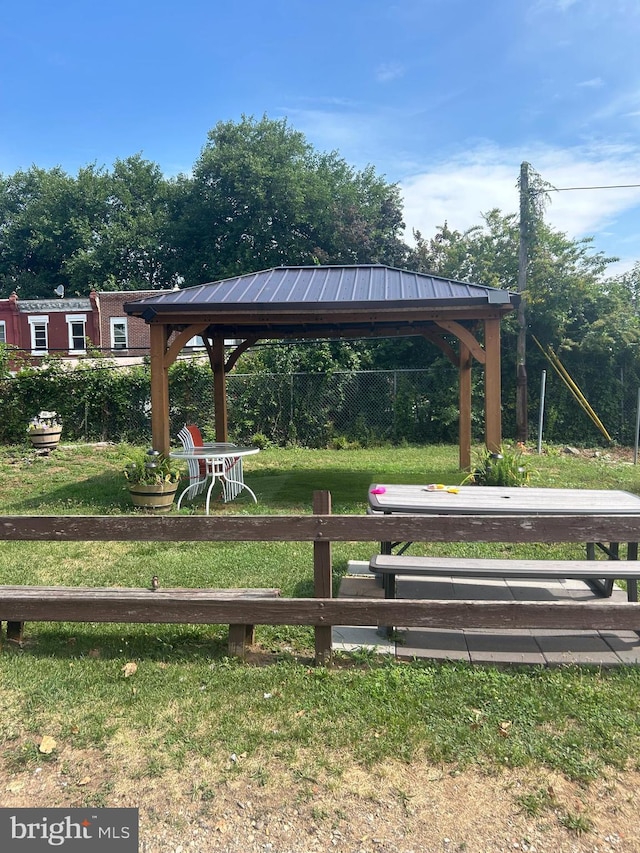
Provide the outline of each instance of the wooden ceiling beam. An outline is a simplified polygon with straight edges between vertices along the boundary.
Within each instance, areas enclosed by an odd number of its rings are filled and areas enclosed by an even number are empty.
[[[243,341],[238,345],[235,348],[229,355],[225,363],[225,372],[229,372],[235,365],[241,355],[260,340],[256,337],[251,337]]]
[[[392,324],[388,326],[379,325],[374,327],[341,327],[336,329],[298,328],[294,330],[280,330],[276,337],[280,339],[291,339],[295,340],[316,339],[320,340],[345,338],[406,337],[417,337],[424,336],[426,332],[437,334],[435,325],[430,322],[410,325],[398,326]],[[268,333],[258,335],[254,335],[249,338],[252,342],[248,346],[252,345],[263,338],[270,339],[272,335]],[[220,329],[213,330],[209,329],[206,336],[214,337],[213,332],[220,333]],[[240,333],[235,337],[241,337]]]
[[[337,326],[393,323],[414,325],[418,323],[452,320],[463,321],[483,320],[501,317],[503,313],[495,308],[479,307],[473,311],[467,305],[467,309],[442,307],[426,310],[422,308],[400,309],[391,309],[376,311],[348,311],[288,312],[280,310],[276,312],[261,311],[234,312],[188,313],[159,314],[150,321],[149,325],[168,325],[182,327],[198,324],[219,327],[223,329],[259,326],[268,329],[280,326],[307,325],[330,325]]]
[[[180,352],[188,341],[193,337],[202,335],[207,330],[207,324],[201,322],[189,326],[181,330],[171,341],[164,356],[164,366],[169,367],[174,363]]]
[[[450,362],[458,369],[460,365],[460,360],[458,354],[444,338],[441,334],[434,330],[425,330],[422,334],[424,337],[440,349]]]

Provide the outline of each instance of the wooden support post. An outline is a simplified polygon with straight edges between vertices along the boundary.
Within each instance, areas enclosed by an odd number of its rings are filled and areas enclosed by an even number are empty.
[[[502,442],[501,425],[501,371],[500,348],[500,319],[497,317],[484,320],[485,332],[485,440],[488,450],[495,452],[499,451]]]
[[[24,622],[8,621],[6,635],[8,641],[22,643],[24,632]],[[1,622],[0,624],[0,630],[1,628]]]
[[[460,340],[459,375],[459,465],[461,470],[468,470],[471,466],[471,421],[472,387],[471,375],[472,365],[472,356],[467,346]]]
[[[168,336],[166,325],[150,325],[151,400],[152,412],[152,447],[167,456],[170,451],[169,397],[168,384],[168,367],[165,362]]]
[[[227,410],[226,391],[226,382],[224,352],[224,338],[218,337],[213,340],[214,397],[216,442],[228,442],[228,437]]]
[[[228,645],[229,656],[244,658],[246,653],[246,649],[247,645],[253,645],[255,641],[255,630],[253,625],[237,624],[229,624]]]
[[[331,541],[314,541],[314,597],[319,598],[332,598],[332,550]],[[332,646],[332,629],[330,625],[326,626],[315,625],[315,659],[317,665],[327,665],[331,662]],[[313,491],[313,514],[318,515],[331,515],[331,495],[329,491]]]

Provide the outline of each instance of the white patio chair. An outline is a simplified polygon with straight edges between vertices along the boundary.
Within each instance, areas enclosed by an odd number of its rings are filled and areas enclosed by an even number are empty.
[[[203,492],[207,481],[207,476],[206,465],[198,459],[188,459],[187,462],[189,474],[189,487],[181,497],[189,496],[192,497]],[[182,429],[178,432],[178,438],[182,444],[185,451],[193,450],[195,446],[191,433],[185,424]]]
[[[243,464],[242,457],[233,457],[225,460],[225,473],[222,479],[223,487],[223,498],[225,502],[232,500],[242,491],[244,485],[243,472]]]

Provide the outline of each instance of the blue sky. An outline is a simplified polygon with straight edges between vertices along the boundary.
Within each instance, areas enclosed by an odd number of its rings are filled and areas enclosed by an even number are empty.
[[[286,119],[319,150],[336,150],[357,169],[369,164],[403,190],[406,225],[430,237],[444,220],[459,231],[481,222],[481,213],[497,206],[505,213],[518,211],[517,181],[520,162],[526,160],[556,188],[640,183],[640,0],[242,0],[153,0],[111,0],[103,4],[78,0],[26,0],[5,5],[0,23],[0,173],[9,174],[34,164],[47,169],[57,165],[72,174],[89,163],[110,167],[115,160],[138,153],[158,163],[167,176],[189,171],[206,141],[207,131],[221,120],[238,120],[242,114]],[[571,237],[595,236],[595,249],[623,259],[612,271],[628,269],[640,256],[640,188],[554,193],[546,218]]]

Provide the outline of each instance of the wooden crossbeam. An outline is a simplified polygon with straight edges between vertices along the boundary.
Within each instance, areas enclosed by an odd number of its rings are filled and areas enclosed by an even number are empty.
[[[395,625],[406,627],[511,629],[515,628],[560,628],[568,630],[640,630],[640,605],[634,603],[590,602],[548,602],[426,601],[331,598],[331,542],[413,541],[474,543],[478,542],[561,543],[630,542],[628,557],[635,559],[640,538],[640,516],[603,515],[455,516],[401,515],[332,515],[329,493],[315,493],[313,516],[0,516],[0,541],[81,542],[104,541],[159,542],[302,541],[314,542],[314,576],[315,598],[277,599],[271,590],[142,590],[115,588],[0,587],[0,621],[7,622],[7,636],[18,638],[25,621],[149,622],[230,625],[230,647],[241,652],[254,624],[308,625],[316,628],[316,659],[322,663],[331,658],[330,627],[334,625]]]

